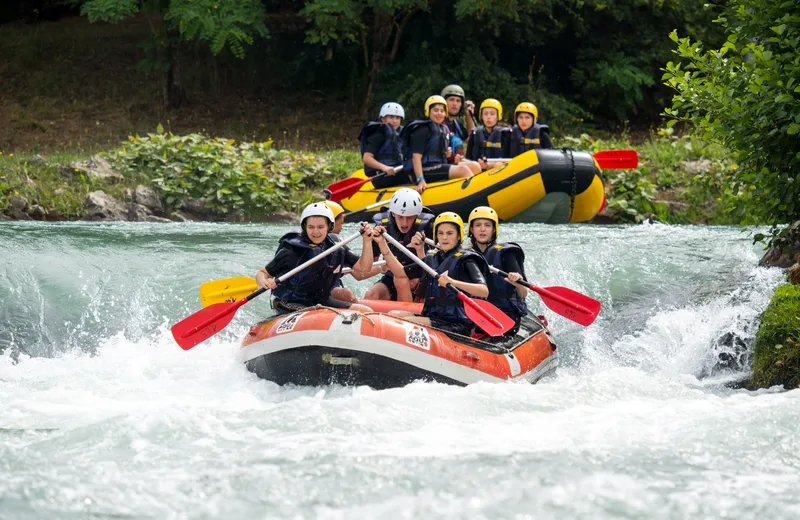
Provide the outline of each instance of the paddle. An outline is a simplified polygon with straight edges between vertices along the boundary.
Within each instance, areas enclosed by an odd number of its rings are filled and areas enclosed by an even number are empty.
[[[343,199],[348,198],[358,192],[363,185],[376,179],[387,175],[384,171],[374,176],[361,179],[351,177],[334,183],[328,186],[326,193],[328,200],[337,202]],[[403,167],[402,165],[395,168],[395,172],[402,171]]]
[[[385,201],[380,201],[369,205],[361,209],[345,213],[345,216],[348,217],[354,214],[381,206],[387,205],[390,201],[388,200],[383,200]]]
[[[568,288],[559,286],[553,286],[542,288],[534,285],[524,280],[520,280],[517,283],[539,294],[546,305],[555,312],[581,325],[588,326],[594,321],[601,307],[601,302]],[[507,278],[507,273],[493,266],[489,266],[490,271]],[[425,242],[430,245],[436,247],[436,242],[426,237]]]
[[[593,156],[601,168],[612,169],[632,169],[638,167],[638,153],[634,150],[607,150],[596,152]]]
[[[544,288],[536,286],[525,280],[520,280],[514,283],[524,286],[540,295],[544,303],[553,311],[571,320],[584,326],[590,325],[596,319],[601,307],[601,302],[568,288],[559,286],[552,286]],[[506,278],[509,277],[507,273],[493,266],[489,266],[490,271]]]
[[[638,153],[634,150],[608,150],[595,153],[593,157],[601,168],[610,169],[632,169],[638,167]],[[515,158],[498,158],[496,159],[485,159],[489,162],[495,161],[500,162],[509,162]]]
[[[207,307],[213,304],[225,302],[233,302],[245,297],[252,292],[258,289],[255,279],[250,277],[242,276],[204,282],[200,287],[200,297],[203,307]],[[385,261],[374,262],[372,267],[380,267],[385,265]],[[342,270],[342,274],[345,275],[352,273],[352,268],[346,268]]]
[[[457,293],[457,297],[463,302],[466,314],[475,324],[488,334],[492,336],[502,335],[515,325],[514,321],[492,304],[484,300],[474,300],[453,285],[448,282],[447,287]],[[384,237],[387,241],[405,254],[438,282],[440,275],[412,252],[387,233],[383,233]]]
[[[184,350],[188,350],[222,330],[232,319],[239,307],[267,291],[264,287],[259,289],[245,297],[234,302],[217,303],[198,311],[174,325],[171,329],[174,339]],[[280,277],[276,280],[278,284],[282,283],[292,276],[343,247],[360,236],[361,231],[348,237],[323,252],[291,270]]]

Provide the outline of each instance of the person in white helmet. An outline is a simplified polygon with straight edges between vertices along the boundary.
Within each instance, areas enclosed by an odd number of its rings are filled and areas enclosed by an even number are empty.
[[[293,231],[281,237],[277,251],[272,260],[256,274],[257,284],[261,287],[272,290],[273,307],[280,312],[291,312],[298,309],[320,304],[336,308],[347,308],[359,311],[372,311],[369,307],[332,298],[331,291],[334,285],[342,276],[341,271],[346,267],[351,267],[354,278],[361,280],[368,276],[372,268],[372,231],[368,223],[362,224],[362,254],[360,258],[346,246],[329,255],[278,285],[275,279],[298,265],[318,255],[335,244],[337,240],[332,233],[335,221],[333,213],[329,207],[320,201],[306,206],[301,215],[301,232]]]
[[[378,226],[382,226],[388,234],[404,245],[408,245],[415,234],[421,232],[428,236],[432,236],[432,225],[435,215],[428,209],[423,206],[421,196],[416,190],[409,188],[399,188],[389,203],[389,208],[384,208],[373,217],[374,223]],[[402,282],[396,279],[391,271],[385,272],[381,278],[365,295],[365,299],[411,301],[411,292],[416,286],[422,274],[421,270],[409,259],[390,245],[390,249],[404,267],[406,266],[407,278]],[[376,248],[374,252],[376,259],[379,252]],[[399,287],[396,282],[404,284]]]
[[[365,174],[370,177],[374,177],[373,184],[376,188],[384,188],[409,183],[410,179],[407,173],[400,173],[395,169],[403,164],[399,134],[402,129],[402,122],[405,116],[405,111],[399,103],[389,102],[382,106],[379,114],[380,120],[367,123],[361,130],[359,134],[359,142]]]

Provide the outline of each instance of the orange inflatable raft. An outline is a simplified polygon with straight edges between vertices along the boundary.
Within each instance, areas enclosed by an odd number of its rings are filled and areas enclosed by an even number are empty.
[[[558,353],[546,323],[531,315],[523,319],[520,329],[514,337],[492,338],[470,338],[420,326],[383,313],[395,308],[419,311],[420,304],[361,301],[379,312],[365,313],[322,307],[303,309],[293,313],[277,316],[252,327],[243,342],[241,353],[248,369],[260,377],[277,383],[318,386],[331,384],[366,385],[379,389],[403,386],[414,381],[423,380],[462,385],[483,381],[496,382],[515,380],[534,382],[555,369],[558,363]]]

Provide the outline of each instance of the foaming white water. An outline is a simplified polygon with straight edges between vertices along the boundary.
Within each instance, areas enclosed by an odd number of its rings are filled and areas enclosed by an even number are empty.
[[[632,227],[544,226],[503,226],[504,240],[518,240],[526,249],[528,277],[539,285],[564,285],[602,300],[603,312],[592,327],[582,328],[552,313],[532,295],[528,302],[549,318],[564,361],[559,373],[539,384],[479,384],[464,388],[422,382],[385,392],[362,388],[282,388],[254,377],[237,362],[238,341],[250,323],[269,312],[265,300],[248,303],[224,332],[185,353],[173,343],[167,326],[197,309],[197,287],[202,281],[253,272],[267,261],[283,228],[251,226],[19,226],[1,237],[13,261],[0,272],[0,313],[14,325],[11,346],[0,355],[0,517],[5,518],[716,518],[794,518],[798,516],[800,392],[729,390],[719,383],[746,375],[746,366],[720,367],[720,351],[738,354],[736,343],[719,346],[726,333],[751,342],[759,315],[782,276],[779,271],[755,268],[759,253],[746,236],[733,229],[648,225]],[[350,285],[363,293],[368,282]]]

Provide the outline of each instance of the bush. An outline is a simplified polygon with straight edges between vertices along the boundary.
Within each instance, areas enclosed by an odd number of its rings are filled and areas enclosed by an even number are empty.
[[[334,180],[325,160],[314,155],[273,149],[271,140],[264,142],[241,142],[220,138],[212,138],[197,134],[180,136],[157,133],[141,137],[130,137],[127,144],[109,153],[109,157],[122,172],[138,172],[149,177],[153,185],[159,189],[168,206],[179,208],[187,197],[206,198],[208,209],[221,216],[239,208],[252,218],[267,215],[279,209],[295,211],[316,197],[322,198],[321,193],[314,193]]]
[[[800,62],[797,58],[797,50],[800,43],[800,16],[795,2],[778,2],[774,0],[732,0],[718,21],[726,28],[727,40],[720,49],[703,50],[701,42],[679,37],[674,30],[670,37],[677,45],[676,54],[685,61],[667,64],[663,79],[676,93],[666,113],[674,118],[669,124],[682,120],[693,122],[693,133],[705,140],[721,143],[737,154],[739,168],[732,180],[732,192],[750,194],[745,200],[748,212],[772,225],[771,242],[775,242],[786,230],[780,231],[780,226],[800,219],[800,179],[797,175],[800,166]]]

